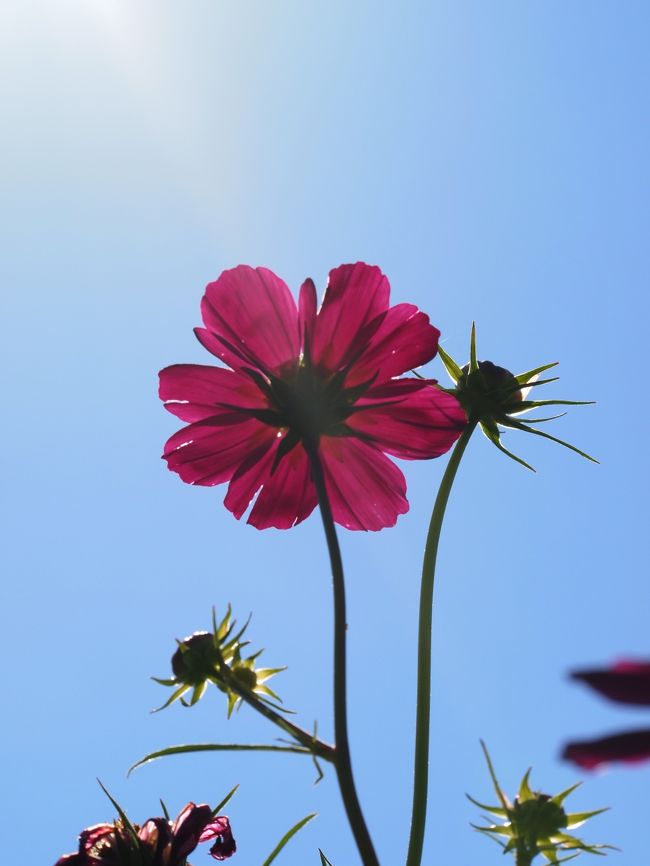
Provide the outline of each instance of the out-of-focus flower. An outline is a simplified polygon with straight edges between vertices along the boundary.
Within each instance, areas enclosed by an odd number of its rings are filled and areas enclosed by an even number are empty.
[[[175,689],[161,709],[180,699],[184,704],[183,695],[192,690],[189,706],[194,705],[203,695],[209,683],[216,685],[228,697],[228,718],[242,700],[238,690],[242,690],[268,703],[277,710],[283,710],[278,705],[282,699],[267,686],[268,679],[287,668],[256,668],[255,665],[263,650],[258,651],[246,657],[242,656],[242,650],[249,645],[249,641],[242,641],[248,622],[239,631],[235,631],[236,621],[232,619],[230,604],[224,617],[217,625],[216,615],[213,610],[213,632],[196,632],[178,643],[178,647],[171,660],[173,676],[167,679],[153,678],[156,682]]]
[[[499,785],[486,745],[481,742],[493,784],[499,800],[499,805],[489,806],[479,802],[468,795],[468,799],[480,808],[503,820],[503,824],[491,824],[487,826],[470,825],[476,830],[493,838],[503,849],[504,853],[512,852],[516,859],[516,866],[529,866],[538,855],[542,855],[549,864],[560,864],[582,853],[601,854],[603,849],[612,847],[604,845],[588,845],[573,835],[568,834],[565,830],[577,828],[590,818],[603,812],[605,809],[570,814],[565,811],[563,805],[566,798],[578,787],[579,783],[553,796],[531,790],[529,783],[530,769],[524,775],[514,802],[510,801]],[[505,843],[496,837],[506,838]],[[568,853],[569,857],[558,857]]]
[[[596,739],[569,742],[563,749],[562,757],[586,769],[590,770],[611,763],[639,763],[650,759],[650,729],[640,729],[611,735]],[[638,706],[650,706],[650,663],[645,661],[621,660],[608,669],[594,669],[572,672],[570,677],[586,684],[605,697],[615,702]]]
[[[378,268],[359,262],[332,269],[320,310],[313,280],[304,281],[297,306],[286,284],[268,269],[241,266],[228,270],[208,286],[201,307],[205,328],[195,329],[202,345],[231,369],[189,364],[168,367],[160,373],[160,396],[168,410],[190,424],[168,439],[162,456],[186,483],[210,486],[230,481],[224,505],[239,519],[256,499],[247,521],[258,528],[290,528],[308,517],[318,501],[311,475],[309,452],[317,448],[335,521],[348,529],[377,530],[392,525],[408,508],[404,476],[386,455],[409,460],[434,458],[448,451],[466,424],[465,414],[454,396],[432,386],[432,381],[396,377],[431,360],[436,354],[439,332],[424,314],[410,304],[389,305],[389,282]]]
[[[549,406],[589,405],[589,401],[551,400],[529,400],[528,393],[532,388],[556,381],[558,376],[540,380],[539,375],[556,366],[558,362],[549,363],[517,375],[489,361],[477,361],[475,326],[472,326],[470,342],[470,362],[461,368],[439,345],[438,352],[455,387],[448,392],[455,395],[465,410],[470,423],[478,423],[487,438],[503,453],[528,469],[535,471],[532,466],[506,448],[501,441],[501,427],[524,432],[545,438],[564,446],[593,462],[598,462],[594,458],[572,445],[530,425],[545,423],[562,417],[565,413],[542,418],[525,418],[525,423],[519,416],[532,410]]]
[[[591,770],[610,763],[622,763],[635,764],[650,760],[650,729],[642,729],[591,740],[574,741],[566,744],[562,753],[563,758],[576,764],[586,770]]]
[[[201,841],[214,841],[209,851],[212,857],[220,862],[235,854],[236,846],[228,819],[224,816],[214,816],[209,805],[188,803],[173,822],[163,817],[150,818],[141,826],[131,824],[124,814],[114,824],[99,824],[82,831],[79,837],[79,849],[77,853],[65,855],[58,860],[56,866],[189,866],[187,858]]]
[[[644,661],[621,660],[615,663],[608,669],[594,669],[571,672],[571,678],[583,682],[607,698],[620,703],[645,706],[650,706],[650,662]]]

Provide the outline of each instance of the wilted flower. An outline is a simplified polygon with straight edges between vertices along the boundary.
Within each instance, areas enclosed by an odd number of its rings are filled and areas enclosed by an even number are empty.
[[[242,650],[249,645],[249,641],[242,641],[248,622],[239,631],[235,631],[236,621],[232,619],[230,606],[219,625],[213,610],[213,632],[196,632],[183,640],[177,641],[178,647],[171,659],[173,677],[167,679],[153,678],[157,683],[174,688],[174,692],[160,709],[165,708],[179,698],[184,704],[183,696],[191,690],[193,694],[188,705],[194,705],[201,698],[210,681],[228,696],[228,718],[242,698],[235,687],[266,701],[270,698],[277,703],[270,704],[276,709],[282,709],[276,705],[282,701],[266,684],[270,678],[286,668],[256,668],[255,664],[263,650],[258,651],[246,657],[242,656]]]
[[[378,268],[359,263],[332,269],[320,310],[313,280],[303,282],[298,307],[285,283],[268,269],[242,266],[226,271],[206,289],[201,308],[205,327],[194,331],[202,345],[232,369],[191,364],[167,367],[160,373],[160,396],[168,410],[190,424],[168,439],[163,456],[186,483],[210,486],[230,481],[224,505],[239,519],[256,499],[247,521],[258,528],[289,528],[307,518],[318,503],[308,455],[317,448],[335,521],[349,529],[376,530],[392,525],[408,508],[404,476],[385,454],[408,460],[434,458],[448,451],[466,424],[465,415],[454,396],[430,385],[431,381],[394,378],[431,360],[436,354],[439,332],[424,314],[408,303],[389,307],[389,282]]]
[[[455,386],[450,392],[455,395],[465,410],[470,423],[478,424],[488,439],[505,454],[528,469],[534,471],[533,467],[507,449],[502,443],[500,427],[526,432],[545,438],[562,445],[595,463],[599,461],[572,445],[529,425],[544,423],[562,417],[563,413],[543,418],[525,418],[526,423],[519,418],[522,414],[541,407],[563,405],[588,405],[589,401],[549,400],[534,400],[527,397],[531,388],[556,381],[558,377],[539,379],[539,375],[556,366],[557,362],[546,364],[517,375],[490,361],[477,361],[475,327],[472,326],[470,342],[470,362],[461,368],[439,345],[438,352]]]
[[[58,860],[56,866],[189,866],[187,858],[200,842],[214,841],[209,853],[215,860],[222,861],[232,856],[237,849],[227,816],[214,816],[209,805],[188,803],[173,822],[164,817],[150,818],[141,826],[131,824],[122,811],[120,819],[112,824],[99,824],[82,831],[79,838],[79,849],[77,853],[65,855]]]
[[[646,728],[607,736],[597,739],[568,742],[561,756],[585,769],[593,769],[612,762],[637,763],[650,759],[650,729]],[[609,669],[598,669],[572,672],[572,678],[585,683],[610,700],[621,703],[638,706],[650,706],[650,662],[623,660],[616,663]]]
[[[568,834],[566,830],[576,828],[592,817],[606,810],[602,809],[586,812],[567,814],[563,807],[564,800],[578,787],[579,783],[554,796],[532,791],[529,785],[530,769],[524,775],[514,802],[510,802],[498,783],[485,743],[481,743],[483,748],[491,778],[499,800],[499,805],[489,806],[479,802],[468,795],[468,799],[480,808],[505,821],[501,823],[484,826],[471,825],[478,831],[491,837],[502,847],[505,853],[512,852],[516,859],[516,866],[529,866],[535,857],[541,854],[549,864],[560,864],[582,852],[597,854],[612,846],[586,844],[576,837]],[[563,853],[571,856],[559,859],[558,855]],[[499,836],[506,838],[506,842],[500,841]]]

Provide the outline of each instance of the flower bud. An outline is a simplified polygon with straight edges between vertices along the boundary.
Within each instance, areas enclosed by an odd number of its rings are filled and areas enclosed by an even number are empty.
[[[242,700],[242,696],[271,704],[270,698],[279,703],[280,699],[265,683],[285,668],[256,668],[255,664],[262,650],[245,657],[241,653],[250,642],[241,640],[247,628],[248,622],[239,631],[235,631],[236,621],[232,619],[230,605],[223,620],[218,624],[213,610],[213,628],[212,632],[198,631],[178,643],[178,647],[171,659],[173,677],[166,679],[152,678],[160,684],[175,689],[160,710],[177,700],[188,706],[183,696],[191,690],[190,706],[199,701],[210,682],[227,696],[228,718]],[[282,708],[274,704],[275,709]]]
[[[563,405],[584,405],[590,401],[545,400],[530,399],[528,393],[532,388],[555,381],[557,377],[539,379],[540,374],[556,366],[557,362],[545,364],[518,375],[513,374],[509,370],[490,361],[477,360],[475,327],[472,326],[470,345],[470,362],[461,368],[439,345],[438,350],[441,359],[455,386],[449,390],[460,402],[471,425],[479,425],[486,436],[500,451],[533,472],[533,467],[507,449],[501,441],[502,428],[527,432],[560,444],[593,462],[598,462],[594,458],[572,445],[533,426],[557,419],[565,413],[541,418],[525,417],[525,423],[519,418],[523,414],[540,407]]]
[[[569,853],[568,859],[582,852],[600,854],[607,845],[588,845],[565,831],[579,826],[587,820],[606,810],[602,809],[587,812],[567,814],[563,806],[564,801],[579,785],[574,785],[559,794],[552,796],[531,790],[529,783],[530,769],[524,775],[514,802],[510,802],[498,783],[487,748],[481,742],[492,781],[499,800],[499,805],[489,806],[479,802],[468,795],[469,800],[483,810],[504,820],[503,824],[492,824],[488,826],[471,825],[478,831],[496,840],[506,853],[512,852],[516,859],[516,866],[529,866],[540,853],[551,865],[565,861],[558,859],[558,854]],[[501,842],[499,835],[508,841]]]

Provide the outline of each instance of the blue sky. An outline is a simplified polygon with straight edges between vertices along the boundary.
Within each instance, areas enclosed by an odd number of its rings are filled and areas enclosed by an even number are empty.
[[[276,734],[245,708],[228,723],[220,694],[209,694],[198,707],[148,714],[165,696],[149,677],[166,675],[175,638],[208,626],[211,606],[231,603],[241,620],[254,611],[249,634],[270,664],[289,664],[276,686],[302,723],[331,736],[330,679],[331,600],[325,549],[317,516],[290,532],[258,531],[235,521],[221,504],[225,490],[187,488],[158,459],[164,440],[178,425],[156,400],[156,371],[169,363],[210,361],[192,335],[204,284],[239,262],[270,266],[294,288],[309,274],[322,290],[329,268],[356,259],[379,264],[391,280],[394,300],[417,303],[441,330],[446,351],[464,362],[471,321],[478,322],[479,355],[518,371],[549,361],[562,361],[555,396],[599,401],[558,421],[553,432],[599,456],[600,467],[532,437],[508,436],[508,444],[540,470],[533,476],[501,456],[479,435],[472,441],[452,497],[443,538],[436,595],[431,809],[425,863],[499,863],[499,850],[468,829],[476,815],[463,792],[490,799],[478,739],[486,738],[505,787],[511,789],[531,763],[535,785],[553,793],[583,775],[557,759],[563,740],[650,724],[650,713],[606,704],[566,679],[566,671],[626,656],[647,657],[647,408],[643,395],[648,304],[648,5],[641,2],[345,3],[83,0],[20,0],[0,9],[0,97],[2,105],[2,345],[6,387],[2,558],[6,688],[2,745],[6,860],[47,864],[74,847],[78,830],[112,816],[94,777],[99,776],[137,821],[157,812],[160,796],[176,811],[188,800],[216,802],[237,782],[241,789],[229,807],[244,864],[260,863],[286,829],[310,810],[321,814],[285,851],[285,864],[316,863],[319,845],[337,866],[356,862],[332,774],[314,788],[312,765],[296,756],[171,757],[125,778],[126,767],[149,750],[179,742],[271,740]],[[361,797],[384,864],[402,863],[407,837],[414,692],[415,631],[420,561],[431,504],[445,461],[405,465],[412,511],[380,535],[340,533],[349,580],[352,745]],[[647,767],[590,775],[574,798],[576,809],[612,806],[584,835],[623,847],[613,862],[636,866],[647,851]],[[445,378],[437,360],[428,373]]]

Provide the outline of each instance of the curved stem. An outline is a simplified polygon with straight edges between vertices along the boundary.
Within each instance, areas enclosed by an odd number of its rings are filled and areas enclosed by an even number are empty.
[[[468,442],[476,426],[476,422],[470,421],[455,445],[441,482],[435,502],[428,531],[423,562],[419,615],[417,695],[414,777],[411,829],[406,866],[420,866],[423,848],[427,805],[430,727],[431,672],[432,620],[435,571],[438,545],[447,502],[459,464]]]
[[[316,488],[330,559],[333,583],[334,607],[334,688],[335,768],[346,813],[364,866],[380,866],[361,808],[353,777],[347,724],[346,653],[346,607],[343,565],[336,531],[317,445],[305,444],[311,466],[312,478]]]

